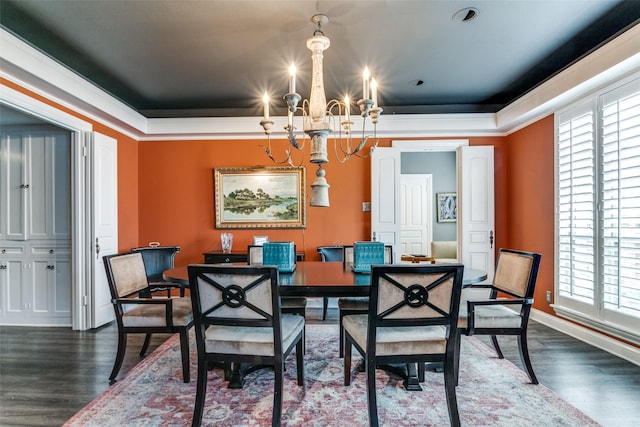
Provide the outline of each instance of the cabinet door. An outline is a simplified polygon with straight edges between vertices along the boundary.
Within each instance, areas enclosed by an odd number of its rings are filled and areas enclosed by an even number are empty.
[[[25,316],[25,312],[30,311],[25,293],[24,284],[26,280],[26,265],[23,260],[24,256],[24,251],[22,247],[12,246],[3,246],[0,250],[0,318],[4,324],[14,324],[19,323]]]
[[[33,322],[37,324],[60,325],[71,325],[71,308],[70,251],[69,247],[50,246],[44,245],[34,245],[32,249],[33,257],[30,270],[30,279],[32,291],[30,303],[32,307]]]
[[[0,181],[2,188],[0,208],[2,211],[0,229],[2,239],[19,240],[26,240],[26,218],[25,213],[27,200],[26,193],[28,189],[26,163],[26,146],[23,142],[22,134],[5,134],[2,139],[0,169],[3,177]]]
[[[64,132],[35,131],[4,133],[0,147],[1,158],[0,163],[1,184],[0,195],[1,206],[0,221],[0,239],[16,240],[39,239],[69,239],[71,224],[70,214],[71,162],[70,134]]]

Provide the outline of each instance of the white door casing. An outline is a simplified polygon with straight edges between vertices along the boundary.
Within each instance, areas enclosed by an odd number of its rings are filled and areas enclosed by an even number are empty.
[[[433,205],[432,174],[401,174],[401,223],[400,254],[417,254],[430,255],[430,244],[432,240],[433,232]]]
[[[400,214],[396,200],[400,192],[401,152],[447,151],[456,151],[458,178],[458,251],[461,262],[470,267],[485,270],[488,275],[488,281],[492,280],[495,266],[493,244],[495,240],[494,231],[494,181],[493,146],[468,146],[468,141],[452,140],[450,141],[394,141],[391,148],[377,148],[372,156],[371,168],[372,172],[372,232],[378,232],[388,240],[378,239],[394,246],[394,263],[400,258],[398,254],[400,229]]]
[[[495,214],[494,197],[494,146],[464,146],[457,149],[458,189],[458,246],[463,249],[461,261],[465,266],[486,271],[488,275],[487,281],[492,281],[495,266],[494,231]]]
[[[91,232],[91,241],[87,246],[92,248],[91,255],[92,273],[91,306],[92,312],[91,327],[95,328],[114,320],[114,313],[102,258],[103,256],[117,253],[118,247],[118,229],[117,216],[118,212],[117,195],[117,140],[93,131],[93,140],[91,146],[92,183],[91,200],[93,215],[93,224]]]

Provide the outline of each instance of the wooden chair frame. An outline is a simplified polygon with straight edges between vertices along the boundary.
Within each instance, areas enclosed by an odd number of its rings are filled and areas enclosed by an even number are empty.
[[[456,353],[459,348],[457,342],[459,338],[457,330],[460,296],[462,286],[463,266],[459,264],[437,265],[409,266],[403,265],[373,266],[368,318],[368,332],[366,348],[361,347],[348,331],[345,331],[344,378],[345,385],[350,385],[352,346],[365,358],[365,369],[367,377],[367,391],[370,426],[378,427],[377,405],[375,381],[375,368],[380,365],[402,363],[418,363],[423,366],[427,362],[438,362],[444,365],[444,377],[447,405],[452,426],[460,426],[455,388],[457,377]],[[446,348],[443,353],[423,354],[406,354],[380,355],[376,354],[378,328],[397,327],[444,326],[447,330]],[[404,300],[381,313],[379,307],[379,288],[381,279],[391,283],[404,292]],[[429,300],[430,293],[439,286],[448,286],[451,282],[451,292],[448,310],[444,310],[431,304]],[[427,283],[414,284],[408,287],[396,281],[393,277],[405,274],[439,276],[436,280],[429,279]],[[393,318],[393,314],[398,310],[409,308],[419,310],[428,305],[436,314],[429,316]]]
[[[199,426],[202,422],[206,393],[208,368],[212,363],[222,362],[226,364],[233,363],[247,363],[270,366],[274,369],[275,376],[272,426],[279,426],[282,412],[284,361],[294,348],[296,348],[297,380],[298,385],[304,385],[303,343],[303,331],[299,333],[288,348],[283,348],[282,343],[280,300],[278,293],[278,272],[276,267],[262,267],[215,265],[189,265],[188,269],[192,302],[194,313],[195,332],[198,357],[196,395],[192,425]],[[242,326],[260,328],[272,328],[274,336],[274,355],[212,353],[206,352],[206,329],[213,325],[233,327]],[[247,291],[257,286],[266,286],[266,280],[271,288],[271,313],[263,310],[249,302],[244,296]],[[220,283],[207,274],[211,274],[257,276],[248,286],[241,288],[237,285]],[[202,307],[201,288],[205,284],[221,292],[224,299],[214,307]],[[216,317],[212,315],[218,310],[230,307],[246,310],[256,315],[255,317]]]
[[[534,291],[541,259],[541,254],[511,249],[500,249],[496,265],[496,277],[500,274],[502,268],[501,261],[502,257],[516,256],[529,258],[531,260],[529,273],[526,278],[526,285],[523,293],[516,293],[496,283],[488,284],[479,284],[471,285],[468,289],[486,288],[490,289],[489,300],[467,300],[467,311],[468,315],[466,328],[461,327],[458,332],[467,336],[478,335],[490,335],[493,346],[499,358],[504,358],[497,339],[497,335],[508,335],[517,336],[520,358],[532,384],[538,384],[529,355],[527,340],[527,334],[528,322],[532,305],[534,301]],[[476,308],[483,306],[520,306],[518,314],[520,318],[520,326],[508,328],[502,327],[476,327]],[[499,295],[505,295],[510,298],[498,298]]]
[[[146,285],[137,291],[124,295],[120,295],[113,270],[112,260],[124,256],[139,256],[139,262],[144,265],[142,254],[130,252],[111,255],[102,257],[104,264],[115,313],[118,330],[118,343],[116,357],[109,379],[110,383],[114,383],[117,375],[121,368],[126,350],[128,334],[137,333],[145,333],[145,339],[139,354],[142,358],[148,349],[153,333],[178,333],[180,337],[182,360],[183,381],[187,384],[190,380],[189,345],[188,330],[193,324],[193,320],[185,325],[174,325],[173,320],[174,313],[173,308],[176,298],[166,298],[152,297],[155,291],[165,291],[166,287],[159,289],[151,288],[145,278]],[[165,309],[165,326],[125,326],[123,320],[127,307],[143,305],[163,305]],[[173,284],[177,289],[180,285]]]

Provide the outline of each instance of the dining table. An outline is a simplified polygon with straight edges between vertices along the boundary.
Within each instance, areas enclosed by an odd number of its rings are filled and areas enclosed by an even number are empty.
[[[290,273],[279,272],[278,278],[279,282],[278,289],[280,296],[315,297],[335,297],[358,296],[368,296],[370,287],[370,274],[353,272],[352,263],[336,262],[302,261],[296,263],[296,269]],[[180,266],[163,271],[163,279],[188,288],[189,280],[187,266]],[[465,268],[463,272],[463,287],[482,282],[487,279],[487,271],[471,268]],[[243,263],[234,263],[230,265],[248,265]]]
[[[280,296],[313,297],[346,297],[369,296],[371,275],[367,273],[355,272],[351,263],[343,262],[300,261],[296,263],[295,271],[289,273],[279,272],[278,277],[279,282],[278,291]],[[384,367],[404,377],[404,383],[407,390],[422,390],[418,382],[416,364],[407,364],[406,368]],[[189,284],[188,266],[179,266],[163,272],[163,279],[187,288]],[[471,268],[464,268],[462,284],[463,288],[487,280],[487,271]],[[242,388],[242,374],[235,370],[228,388]],[[232,263],[231,265],[246,265],[246,263]]]

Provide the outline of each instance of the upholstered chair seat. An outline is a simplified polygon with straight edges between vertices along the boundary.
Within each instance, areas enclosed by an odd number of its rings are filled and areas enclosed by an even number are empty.
[[[275,356],[273,331],[268,328],[261,328],[238,326],[211,325],[206,331],[205,336],[205,346],[206,352],[213,353],[271,356]],[[283,347],[287,348],[291,347],[295,340],[301,333],[304,327],[304,320],[301,316],[290,314],[282,314],[281,318],[282,342]]]
[[[446,347],[447,331],[443,326],[437,325],[438,326],[394,327],[381,327],[377,329],[376,344],[376,355],[394,355],[400,353],[411,355],[415,355],[429,353],[444,353]],[[366,348],[368,328],[368,314],[360,314],[358,315],[349,315],[344,318],[344,327],[350,334],[356,343],[364,348]]]
[[[489,305],[479,306],[475,308],[475,328],[518,328],[522,327],[522,318],[519,311],[517,312],[501,304],[499,305]],[[459,327],[463,328],[467,328],[468,324],[468,309],[466,304],[460,308]],[[495,301],[502,301],[502,298]]]
[[[124,327],[159,327],[166,326],[166,309],[164,305],[150,304],[143,304],[123,313],[122,318]],[[184,297],[180,298],[173,298],[173,302],[172,318],[174,326],[186,326],[192,324],[193,320],[191,301],[189,297]]]

